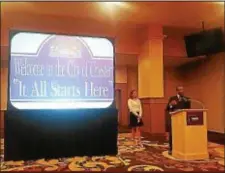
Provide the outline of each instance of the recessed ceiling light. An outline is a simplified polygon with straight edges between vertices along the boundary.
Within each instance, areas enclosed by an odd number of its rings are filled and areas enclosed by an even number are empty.
[[[104,2],[104,3],[112,5],[119,5],[123,3],[121,2]]]
[[[110,10],[116,10],[117,8],[117,11],[119,6],[119,8],[124,7],[125,3],[124,2],[116,1],[114,2],[100,2],[100,4],[101,4],[103,8]]]
[[[99,5],[100,7],[104,12],[105,13],[113,18],[114,18],[116,14],[122,10],[129,10],[130,8],[129,4],[125,2],[121,1],[111,1],[113,2],[107,1],[109,2],[99,2]]]
[[[214,2],[222,5],[224,5],[224,1],[220,1],[218,2]]]

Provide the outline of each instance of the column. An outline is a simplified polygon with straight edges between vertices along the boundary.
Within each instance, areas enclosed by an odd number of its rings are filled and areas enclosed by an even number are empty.
[[[149,26],[146,30],[145,35],[143,38],[143,42],[141,46],[141,51],[138,58],[138,88],[139,96],[142,102],[144,127],[141,129],[145,132],[148,132],[154,134],[160,134],[164,133],[165,129],[164,127],[165,119],[164,113],[166,102],[164,98],[164,91],[163,58],[163,30],[162,26]]]

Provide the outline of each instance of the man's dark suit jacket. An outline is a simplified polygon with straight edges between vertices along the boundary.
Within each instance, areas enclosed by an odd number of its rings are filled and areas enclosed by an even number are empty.
[[[169,100],[166,108],[165,119],[166,130],[168,133],[171,129],[171,115],[169,113],[173,111],[175,111],[181,109],[190,109],[191,105],[188,97],[183,97],[186,99],[181,99],[179,102],[178,96],[171,96]],[[177,105],[174,105],[171,109],[170,104],[172,101],[176,101],[177,103]]]

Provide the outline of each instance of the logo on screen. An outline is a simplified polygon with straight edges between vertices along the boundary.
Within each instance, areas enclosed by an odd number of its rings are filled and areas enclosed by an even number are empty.
[[[52,42],[50,46],[49,52],[49,56],[53,58],[81,58],[82,55],[80,49],[81,46],[80,46],[79,42],[76,42],[73,38],[73,40],[65,38],[66,37],[62,37],[60,38],[59,38],[52,40]]]

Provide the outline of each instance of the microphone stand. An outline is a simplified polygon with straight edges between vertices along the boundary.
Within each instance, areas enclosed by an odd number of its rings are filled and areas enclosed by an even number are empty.
[[[202,109],[205,109],[205,107],[203,103],[201,101],[193,99],[183,97],[184,102],[185,101],[189,101],[197,103],[201,105]]]
[[[205,110],[205,108],[204,104],[200,101],[194,99],[190,99],[191,103],[192,101],[197,103],[201,105],[203,110],[204,108]]]

